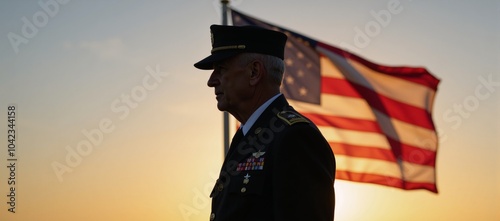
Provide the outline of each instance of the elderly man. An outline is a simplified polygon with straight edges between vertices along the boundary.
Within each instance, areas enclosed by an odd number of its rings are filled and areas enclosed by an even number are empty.
[[[210,196],[212,200],[212,212],[209,220],[226,221],[332,221],[334,216],[335,198],[334,192],[335,158],[328,143],[314,124],[291,107],[280,91],[284,70],[284,50],[287,38],[283,33],[252,26],[227,26],[211,25],[212,43],[211,55],[195,64],[196,68],[213,71],[208,81],[208,86],[214,88],[218,110],[227,111],[242,124],[233,138],[218,179]]]

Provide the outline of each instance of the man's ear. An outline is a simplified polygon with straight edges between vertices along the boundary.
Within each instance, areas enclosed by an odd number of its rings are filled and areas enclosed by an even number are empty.
[[[251,70],[250,81],[249,81],[251,86],[255,86],[256,85],[261,81],[263,80],[266,73],[264,72],[266,71],[262,62],[258,61],[253,61],[250,65]]]

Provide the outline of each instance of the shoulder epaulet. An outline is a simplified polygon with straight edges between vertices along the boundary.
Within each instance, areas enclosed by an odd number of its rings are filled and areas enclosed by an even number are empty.
[[[291,111],[282,111],[277,114],[278,118],[279,118],[287,123],[287,124],[292,125],[296,123],[304,122],[305,123],[310,123],[310,121],[299,114],[295,112]]]

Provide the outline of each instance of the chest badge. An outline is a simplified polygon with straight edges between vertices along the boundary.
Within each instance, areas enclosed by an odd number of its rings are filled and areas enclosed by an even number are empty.
[[[256,152],[252,153],[252,156],[256,158],[259,158],[265,154],[267,152],[262,152],[259,150]]]

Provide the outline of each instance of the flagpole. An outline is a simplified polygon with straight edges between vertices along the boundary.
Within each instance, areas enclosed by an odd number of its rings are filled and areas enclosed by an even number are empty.
[[[228,25],[227,17],[227,13],[228,9],[229,0],[221,0],[222,8],[222,25]]]
[[[223,130],[224,136],[223,134],[224,144],[224,155],[226,155],[229,149],[230,144],[229,139],[229,113],[226,111],[224,111],[223,114]],[[222,25],[228,25],[227,14],[229,0],[221,0],[222,8]]]

